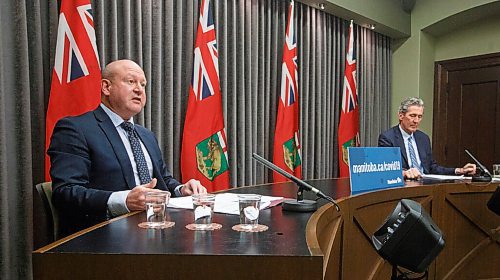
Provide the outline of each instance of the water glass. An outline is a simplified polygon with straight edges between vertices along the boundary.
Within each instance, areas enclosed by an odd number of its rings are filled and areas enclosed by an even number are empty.
[[[139,223],[139,227],[143,228],[147,228],[158,229],[167,228],[172,226],[176,223],[167,221],[167,211],[166,211],[169,199],[171,194],[167,191],[152,191],[145,194],[146,212],[146,222]]]
[[[493,164],[493,177],[498,178],[500,178],[500,164]]]
[[[263,231],[268,229],[268,227],[264,225],[259,225],[259,219],[261,199],[261,195],[253,194],[238,194],[239,209],[240,219],[240,224],[234,226],[233,229],[237,231],[252,232],[258,232]]]
[[[221,224],[213,223],[212,220],[214,211],[215,201],[215,194],[198,194],[192,195],[193,210],[194,222],[190,224],[186,225],[186,228],[192,230],[213,230],[221,228]]]

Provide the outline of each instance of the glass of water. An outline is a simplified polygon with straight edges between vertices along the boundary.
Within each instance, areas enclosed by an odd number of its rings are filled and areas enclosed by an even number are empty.
[[[167,207],[170,196],[170,192],[166,191],[153,191],[145,193],[146,213],[146,222],[141,222],[138,226],[142,228],[160,229],[172,227],[175,223],[167,220]]]
[[[264,225],[258,223],[259,219],[261,199],[261,195],[253,194],[238,194],[238,198],[240,219],[240,224],[233,226],[232,229],[237,231],[248,232],[259,232],[264,231],[268,229],[268,227]]]
[[[215,201],[215,195],[213,194],[203,193],[205,194],[198,194],[192,195],[193,209],[194,222],[185,226],[190,230],[199,230],[203,231],[220,229],[222,227],[220,224],[214,223],[212,221],[214,211]]]
[[[493,164],[493,177],[498,178],[500,178],[500,164]]]

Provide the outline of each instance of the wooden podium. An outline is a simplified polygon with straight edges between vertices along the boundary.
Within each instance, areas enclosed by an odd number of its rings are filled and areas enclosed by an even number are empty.
[[[259,222],[269,226],[269,231],[258,233],[239,233],[230,228],[239,221],[239,216],[219,214],[214,215],[214,222],[222,224],[223,228],[212,232],[193,232],[184,228],[193,219],[191,210],[169,209],[170,219],[177,224],[172,228],[161,230],[141,229],[136,225],[145,219],[144,212],[135,212],[106,222],[82,231],[39,249],[33,253],[33,279],[140,279],[153,277],[159,279],[192,279],[201,277],[215,279],[389,279],[391,267],[377,253],[371,244],[371,235],[383,222],[401,198],[408,198],[420,202],[443,232],[447,244],[430,268],[430,279],[463,279],[500,277],[500,242],[499,233],[500,217],[489,211],[485,205],[497,185],[481,185],[466,183],[423,185],[418,183],[404,187],[350,196],[348,179],[329,179],[308,181],[328,195],[338,199],[342,211],[336,212],[332,206],[323,201],[319,201],[321,208],[313,213],[298,213],[281,211],[281,205],[261,211]],[[257,193],[274,196],[295,197],[297,188],[291,183],[245,187],[229,190],[235,193]],[[309,192],[305,198],[314,198]]]

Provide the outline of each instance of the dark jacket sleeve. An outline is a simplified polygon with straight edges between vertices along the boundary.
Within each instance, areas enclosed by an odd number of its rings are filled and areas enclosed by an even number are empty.
[[[427,174],[451,175],[455,175],[455,168],[450,168],[441,166],[435,161],[433,157],[432,152],[430,141],[430,139],[427,135],[422,133],[423,137],[421,137],[425,143],[424,142],[426,148],[425,151],[426,154],[425,157],[420,157],[426,159],[426,161],[422,163],[424,167]]]
[[[378,140],[378,146],[381,147],[394,147],[396,146],[393,142],[391,138],[390,138],[385,134],[389,133],[387,132],[380,134]]]
[[[181,183],[174,178],[168,170],[165,163],[164,163],[162,159],[162,177],[168,190],[170,191],[172,196],[175,197],[176,195],[174,191],[176,187],[180,185]]]
[[[56,208],[68,219],[81,222],[83,227],[106,219],[107,213],[107,201],[112,192],[88,187],[91,169],[90,150],[88,146],[84,135],[79,129],[75,122],[70,118],[63,118],[56,124],[48,151],[51,161],[51,165],[50,174],[52,179],[53,193],[53,202]]]

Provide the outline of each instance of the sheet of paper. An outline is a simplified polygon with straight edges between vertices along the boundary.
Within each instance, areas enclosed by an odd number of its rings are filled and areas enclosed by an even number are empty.
[[[442,180],[470,180],[473,178],[471,177],[466,177],[462,175],[436,175],[424,174],[422,177],[424,178]],[[493,177],[492,180],[492,182],[500,182],[500,178],[497,178]]]
[[[214,212],[228,214],[239,215],[239,207],[237,194],[231,193],[224,193],[222,194],[218,194],[216,195]],[[168,207],[175,208],[189,209],[193,209],[192,200],[191,196],[181,197],[171,198],[169,201]],[[261,202],[260,209],[266,209],[264,208],[275,206],[283,201],[283,197],[261,196]]]
[[[423,174],[422,178],[423,177],[424,179],[428,179],[447,180],[464,180],[471,179],[471,177],[466,177],[462,175],[443,175],[427,174]]]

